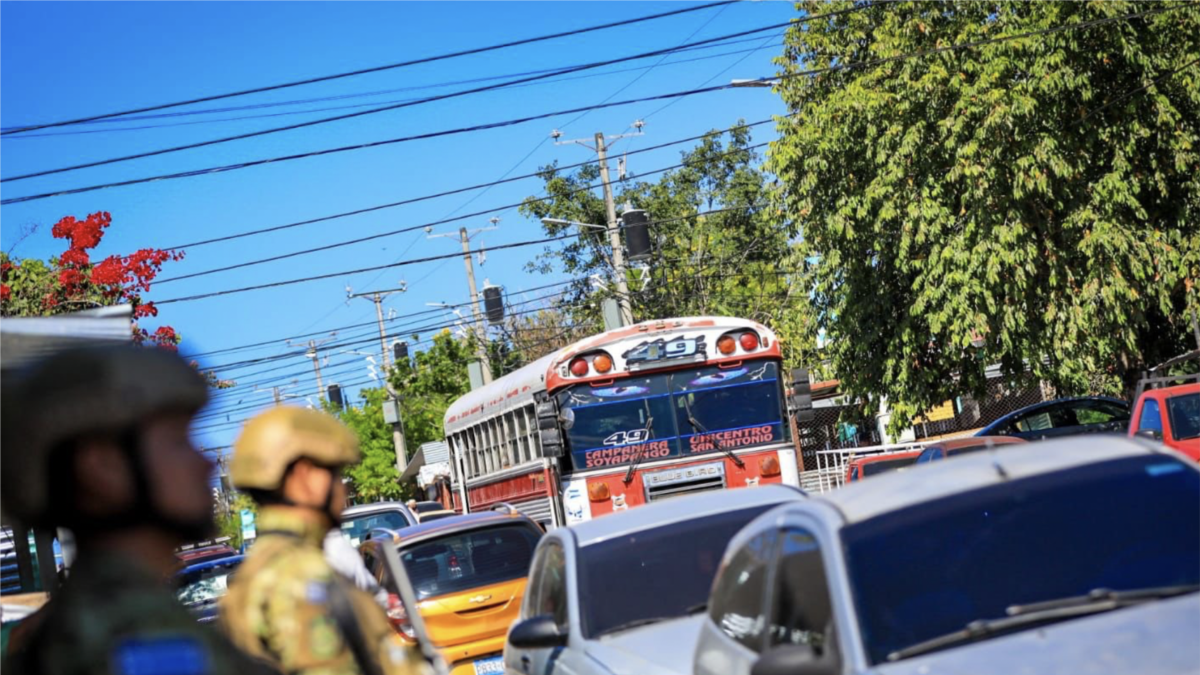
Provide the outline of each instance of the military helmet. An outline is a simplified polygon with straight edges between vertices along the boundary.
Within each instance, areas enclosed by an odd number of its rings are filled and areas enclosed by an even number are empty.
[[[230,468],[230,477],[235,488],[274,491],[281,488],[287,469],[298,459],[308,459],[320,465],[333,467],[358,463],[360,456],[357,436],[333,416],[324,412],[291,406],[278,406],[249,420],[236,442]]]
[[[2,491],[5,508],[26,526],[50,525],[53,474],[64,467],[52,467],[54,451],[70,440],[93,434],[123,433],[152,415],[169,412],[195,413],[208,401],[208,386],[201,375],[178,356],[164,349],[125,345],[69,349],[47,357],[21,372],[5,376],[2,413]]]

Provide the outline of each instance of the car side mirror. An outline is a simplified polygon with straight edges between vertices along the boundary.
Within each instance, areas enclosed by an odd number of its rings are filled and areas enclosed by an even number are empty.
[[[1162,438],[1162,433],[1160,430],[1150,429],[1141,429],[1136,432],[1135,436],[1142,438],[1161,442]]]
[[[554,618],[550,615],[541,615],[517,623],[513,626],[508,635],[508,643],[517,648],[528,649],[557,647],[566,645],[568,636],[560,632]]]
[[[780,645],[769,650],[752,665],[749,675],[837,675],[841,669],[837,659],[819,656],[810,645]]]

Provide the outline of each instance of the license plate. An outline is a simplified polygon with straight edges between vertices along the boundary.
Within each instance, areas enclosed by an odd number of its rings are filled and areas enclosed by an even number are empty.
[[[474,669],[475,675],[503,675],[504,671],[503,655],[499,655],[474,661]]]

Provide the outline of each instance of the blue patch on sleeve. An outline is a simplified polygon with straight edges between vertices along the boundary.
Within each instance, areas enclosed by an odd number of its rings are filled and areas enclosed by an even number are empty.
[[[328,588],[325,583],[315,582],[310,582],[306,587],[306,598],[308,602],[315,604],[326,604],[328,601]]]
[[[199,640],[184,636],[174,636],[161,638],[141,639],[131,639],[120,642],[113,651],[113,672],[119,675],[207,675],[212,672],[209,656],[204,646]]]

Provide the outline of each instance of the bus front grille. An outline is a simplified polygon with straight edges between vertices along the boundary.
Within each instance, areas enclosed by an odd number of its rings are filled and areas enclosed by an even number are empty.
[[[647,503],[655,501],[697,492],[725,489],[724,463],[720,462],[707,463],[707,464],[676,468],[646,473],[643,478]]]

